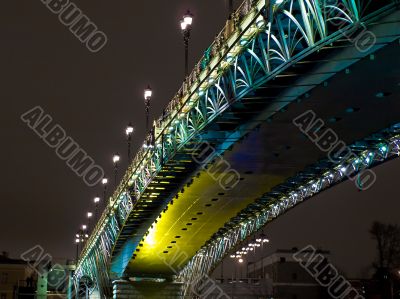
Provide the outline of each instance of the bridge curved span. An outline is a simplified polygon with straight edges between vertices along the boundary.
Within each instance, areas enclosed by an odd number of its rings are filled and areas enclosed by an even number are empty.
[[[89,239],[77,266],[76,279],[84,275],[93,278],[102,295],[109,296],[111,279],[141,273],[140,258],[146,265],[146,251],[142,248],[151,234],[151,226],[157,226],[157,220],[166,210],[177,194],[190,184],[192,179],[216,158],[226,152],[262,123],[273,122],[273,117],[320,85],[357,62],[398,39],[398,22],[386,18],[397,14],[397,0],[368,1],[340,0],[336,2],[295,0],[267,2],[269,1],[245,1],[227,26],[207,52],[154,127],[153,134],[148,136],[143,148],[136,156]],[[190,273],[199,266],[197,250],[226,222],[266,191],[283,182],[309,163],[302,162],[289,171],[268,177],[269,184],[261,194],[261,188],[246,199],[244,194],[231,204],[222,218],[217,221],[190,250],[193,260],[188,256],[184,263],[190,262],[179,277],[191,280]],[[354,42],[350,37],[358,34],[374,26],[377,40],[363,40],[362,45]],[[369,132],[385,127],[382,123],[375,123],[358,133],[364,137]],[[200,159],[203,152],[209,144],[215,152],[207,162]],[[208,263],[202,273],[209,271],[214,263]],[[321,155],[310,152],[310,157],[320,159]],[[167,269],[167,273],[148,273],[153,275],[174,273]],[[382,29],[376,20],[384,20]],[[362,51],[355,47],[361,45]],[[395,116],[390,116],[393,123]]]
[[[274,188],[241,211],[221,228],[191,259],[179,273],[176,281],[185,284],[185,293],[189,295],[190,291],[196,291],[208,280],[208,276],[223,258],[230,254],[241,251],[242,243],[250,242],[252,237],[269,223],[286,212],[323,191],[349,179],[355,182],[356,187],[363,191],[362,181],[368,181],[373,185],[375,178],[373,172],[369,171],[372,167],[399,157],[400,153],[400,122],[386,129],[372,135],[349,146],[351,153],[347,152],[335,162],[328,158],[308,167],[306,171],[301,172]],[[373,186],[369,184],[368,188]]]

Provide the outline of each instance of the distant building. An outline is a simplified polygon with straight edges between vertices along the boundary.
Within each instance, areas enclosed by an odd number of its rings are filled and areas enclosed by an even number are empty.
[[[316,299],[331,298],[327,293],[325,288],[321,287],[315,280],[292,256],[299,250],[296,247],[291,250],[277,250],[276,252],[253,263],[248,264],[248,276],[251,278],[263,278],[272,281],[272,297],[278,299]],[[328,260],[330,253],[329,251],[318,250],[318,253],[320,253]]]
[[[4,252],[0,254],[0,299],[11,299],[16,298],[18,291],[20,295],[26,294],[30,294],[34,293],[36,285],[36,281],[35,277],[34,272],[31,268],[26,262],[22,260],[14,259],[9,258],[8,253]],[[29,298],[28,296],[23,298]]]
[[[298,251],[297,247],[290,250],[278,250],[272,254],[247,265],[247,278],[216,279],[218,288],[210,289],[210,295],[206,298],[228,298],[219,296],[223,293],[233,299],[237,298],[244,299],[325,299],[331,299],[325,288],[320,286],[312,276],[295,260],[293,256]],[[330,255],[330,251],[317,250],[324,257],[323,264],[327,263]]]
[[[0,299],[17,299],[21,298],[25,299],[34,298],[39,299],[62,298],[66,298],[70,275],[74,268],[74,265],[61,265],[57,264],[53,265],[40,263],[36,264],[33,262],[30,264],[23,260],[10,258],[6,252],[0,253]],[[36,269],[31,265],[34,264]]]

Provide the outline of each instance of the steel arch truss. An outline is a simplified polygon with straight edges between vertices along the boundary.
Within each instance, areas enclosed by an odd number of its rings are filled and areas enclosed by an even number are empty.
[[[95,287],[103,297],[110,298],[113,296],[110,292],[111,288],[109,272],[108,270],[113,248],[120,231],[121,225],[132,210],[133,206],[133,202],[129,195],[125,192],[119,197],[119,209],[106,216],[108,217],[98,223],[103,223],[102,232],[96,238],[88,249],[90,252],[85,259],[82,259],[80,265],[76,270],[74,276],[76,289],[79,284],[80,277],[86,276],[91,278],[95,285]]]
[[[222,259],[231,252],[235,252],[242,242],[246,241],[265,226],[269,221],[273,220],[298,204],[337,184],[350,178],[360,185],[360,175],[369,168],[399,156],[400,152],[400,123],[393,126],[350,146],[353,154],[336,163],[326,160],[320,161],[303,172],[288,180],[267,193],[243,210],[214,235],[203,248],[201,248],[178,275],[177,281],[185,284],[185,291],[186,295],[190,290],[196,290],[196,285],[201,286],[203,281]]]
[[[113,195],[108,206],[90,237],[78,263],[75,276],[78,281],[83,274],[93,278],[100,290],[110,289],[110,281],[107,273],[111,261],[113,247],[130,214],[141,200],[141,196],[166,163],[174,158],[176,154],[197,136],[201,136],[206,126],[228,109],[233,102],[244,101],[245,96],[251,95],[258,88],[304,57],[341,38],[347,33],[356,31],[361,24],[368,23],[371,17],[395,5],[396,0],[337,0],[334,5],[331,0],[287,0],[280,3],[274,1],[268,2],[264,0],[246,0],[233,17],[231,22],[216,39],[177,94],[164,111],[162,117],[155,122],[152,134],[148,136],[143,148],[138,152]]]

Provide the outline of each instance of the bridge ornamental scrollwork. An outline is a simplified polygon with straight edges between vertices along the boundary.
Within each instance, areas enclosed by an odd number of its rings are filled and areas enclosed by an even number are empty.
[[[77,282],[82,275],[92,277],[101,293],[105,296],[110,288],[110,278],[107,273],[112,255],[112,249],[130,212],[134,210],[136,205],[149,184],[167,162],[193,138],[217,117],[223,113],[235,101],[245,101],[244,97],[304,57],[343,37],[345,33],[357,30],[359,25],[367,23],[370,17],[385,9],[396,5],[396,0],[326,0],[256,1],[246,0],[233,15],[227,26],[231,26],[230,22],[237,22],[232,31],[224,28],[206,52],[177,94],[165,109],[163,115],[156,121],[148,140],[138,152],[128,168],[121,182],[110,199],[109,204],[102,215],[80,256],[75,277]],[[269,218],[272,213],[279,213],[279,207],[275,207],[264,216]]]

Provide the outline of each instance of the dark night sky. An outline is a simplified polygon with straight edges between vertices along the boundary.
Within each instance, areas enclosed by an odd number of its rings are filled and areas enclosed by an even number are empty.
[[[78,7],[108,36],[109,42],[103,50],[95,54],[88,51],[75,37],[39,0],[2,1],[0,12],[2,45],[0,52],[2,109],[0,131],[2,143],[0,157],[2,166],[0,196],[0,250],[5,250],[16,256],[38,243],[56,258],[72,258],[74,254],[74,233],[84,221],[86,212],[91,209],[93,197],[102,190],[100,186],[90,188],[68,168],[62,160],[20,120],[20,115],[38,104],[53,117],[108,174],[112,176],[111,155],[117,151],[123,156],[122,168],[126,168],[126,146],[124,129],[129,120],[135,125],[134,148],[140,145],[144,135],[144,117],[143,88],[150,83],[154,90],[152,115],[157,118],[163,108],[179,88],[183,78],[183,47],[178,20],[188,7],[195,15],[190,57],[192,66],[224,25],[226,14],[225,0],[159,1],[75,1]],[[270,234],[277,247],[300,246],[307,243],[326,246],[334,252],[338,251],[338,259],[350,260],[356,255],[363,256],[360,266],[371,257],[373,249],[365,248],[369,253],[364,254],[362,245],[373,246],[365,232],[374,218],[395,222],[400,206],[395,197],[395,191],[385,190],[387,186],[395,185],[394,175],[399,165],[399,160],[381,168],[377,186],[367,192],[358,193],[351,184],[338,187],[321,195],[317,202],[306,204],[271,225]]]

